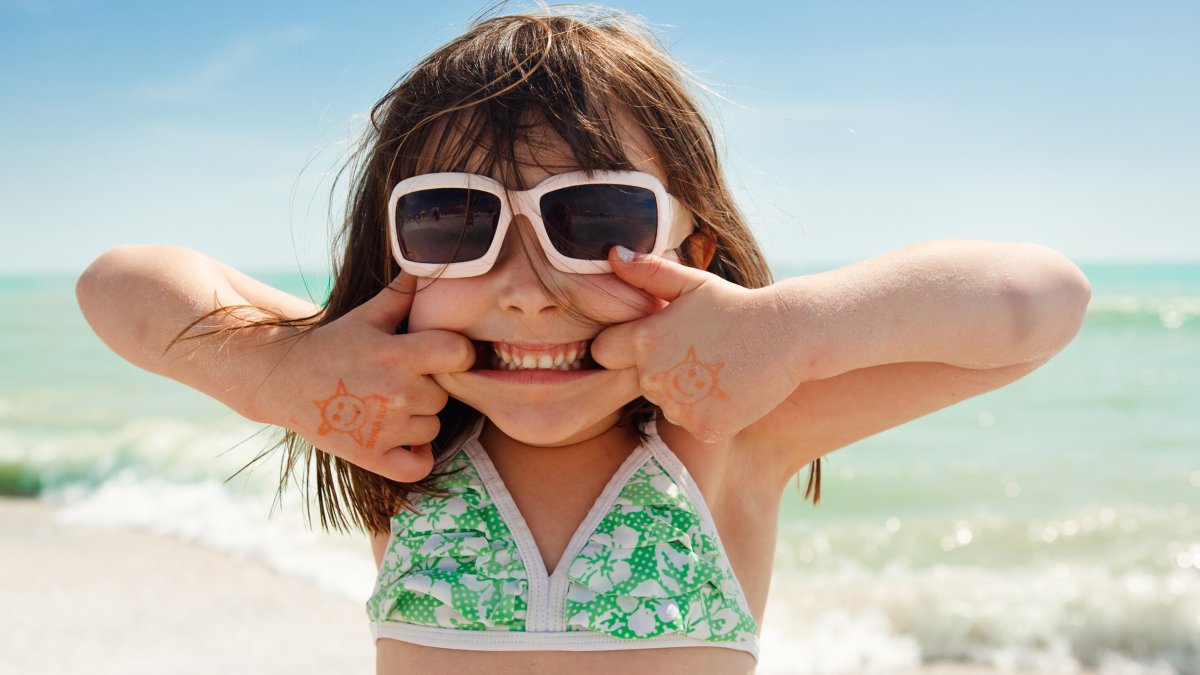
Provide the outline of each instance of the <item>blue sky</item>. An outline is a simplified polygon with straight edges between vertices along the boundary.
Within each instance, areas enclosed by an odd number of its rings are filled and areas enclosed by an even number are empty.
[[[816,264],[863,259],[921,240],[955,237],[1039,242],[1081,261],[1200,258],[1200,2],[726,2],[646,0],[615,4],[656,24],[671,51],[710,85],[730,179],[774,263]],[[365,111],[420,57],[458,33],[484,3],[451,1],[370,3],[230,2],[179,3],[66,0],[0,0],[0,272],[78,271],[103,250],[122,243],[166,242],[191,246],[246,270],[321,269],[327,257],[331,178]]]

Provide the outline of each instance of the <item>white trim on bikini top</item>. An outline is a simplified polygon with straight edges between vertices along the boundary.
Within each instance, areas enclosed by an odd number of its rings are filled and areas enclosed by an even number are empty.
[[[588,632],[568,632],[563,608],[569,586],[568,569],[583,546],[610,509],[631,476],[651,458],[656,459],[670,477],[683,489],[695,508],[703,531],[712,537],[737,590],[738,605],[747,615],[751,614],[742,586],[728,561],[728,556],[704,497],[684,464],[658,436],[655,421],[649,421],[644,428],[647,437],[618,468],[575,532],[554,569],[549,575],[531,532],[490,458],[478,440],[483,424],[481,418],[462,446],[509,529],[528,574],[529,588],[525,631],[469,631],[396,622],[370,622],[374,639],[386,638],[440,648],[494,651],[559,650],[570,651],[589,651],[678,647],[722,647],[748,652],[758,661],[759,638],[752,634],[744,641],[711,641],[680,635],[664,635],[644,640],[632,640]]]

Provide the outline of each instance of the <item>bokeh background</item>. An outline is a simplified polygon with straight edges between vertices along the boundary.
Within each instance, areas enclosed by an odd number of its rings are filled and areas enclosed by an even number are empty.
[[[760,672],[827,674],[971,664],[1005,672],[1200,674],[1200,163],[1200,39],[1200,6],[1189,2],[842,2],[644,2],[617,5],[644,17],[697,78],[718,127],[729,176],[780,278],[833,268],[923,240],[961,238],[1038,242],[1077,260],[1093,284],[1093,300],[1077,340],[1050,363],[1017,383],[840,450],[827,458],[822,504],[813,509],[795,488],[786,496]],[[422,55],[460,32],[481,3],[179,3],[3,0],[0,5],[0,480],[7,510],[36,499],[56,537],[135,532],[215,550],[242,567],[258,565],[351,604],[369,594],[373,568],[363,541],[306,531],[295,491],[270,518],[276,464],[224,481],[274,438],[199,394],[125,364],[92,335],[73,300],[73,280],[99,253],[118,244],[163,242],[189,246],[319,303],[328,287],[329,227],[340,215],[345,188],[334,180],[374,101]],[[9,645],[45,665],[51,638],[0,618]],[[29,530],[12,527],[0,537],[3,561],[36,555]],[[0,561],[0,600],[22,598]]]

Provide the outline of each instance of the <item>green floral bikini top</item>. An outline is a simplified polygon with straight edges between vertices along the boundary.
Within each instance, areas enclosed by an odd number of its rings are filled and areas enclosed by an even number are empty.
[[[416,513],[405,510],[391,518],[390,536],[374,590],[366,605],[374,636],[436,647],[475,650],[608,650],[700,646],[728,647],[758,656],[757,628],[706,504],[686,467],[658,436],[653,420],[645,428],[647,437],[621,465],[572,538],[553,574],[549,576],[529,529],[478,438],[482,419],[445,466],[463,470],[438,482],[450,497],[414,495]]]

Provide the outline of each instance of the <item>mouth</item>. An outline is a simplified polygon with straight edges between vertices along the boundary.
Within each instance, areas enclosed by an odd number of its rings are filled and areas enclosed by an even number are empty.
[[[530,371],[569,371],[602,369],[590,356],[590,340],[586,340],[560,344],[538,343],[515,343],[480,341],[473,341],[476,349],[476,360],[473,370]]]

